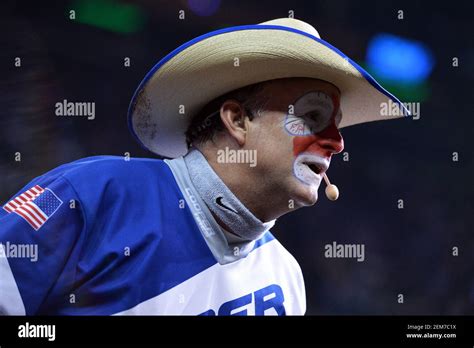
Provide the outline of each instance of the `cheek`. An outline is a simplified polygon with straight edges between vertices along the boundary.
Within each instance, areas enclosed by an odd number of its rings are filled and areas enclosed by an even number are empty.
[[[313,135],[309,136],[299,137],[298,136],[294,137],[293,140],[293,154],[295,158],[300,154],[305,151],[306,151],[309,146],[314,143],[317,138]]]
[[[267,129],[266,134],[261,134],[261,138],[257,141],[262,141],[267,137],[273,140],[268,144],[270,152],[279,156],[291,157],[292,150],[293,146],[293,138],[295,137],[287,133],[282,125],[281,127],[282,122],[278,124],[273,124],[269,125]]]
[[[266,125],[260,133],[253,136],[252,141],[253,146],[251,145],[250,147],[257,149],[258,163],[261,163],[262,170],[268,170],[273,173],[281,173],[282,170],[287,170],[289,164],[293,162],[294,160],[292,153],[293,145],[293,137],[289,135],[280,127],[274,124],[275,123]]]

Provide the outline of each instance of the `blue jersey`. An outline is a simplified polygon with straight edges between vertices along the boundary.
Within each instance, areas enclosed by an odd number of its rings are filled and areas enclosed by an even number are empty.
[[[161,160],[151,159],[132,159],[110,156],[102,156],[82,159],[59,167],[35,179],[4,204],[0,212],[0,313],[19,315],[50,315],[183,314],[188,315],[305,314],[305,293],[301,271],[296,261],[269,232],[253,243],[246,254],[223,264],[218,262],[203,234],[202,223],[192,211],[193,202],[179,185],[168,164]]]

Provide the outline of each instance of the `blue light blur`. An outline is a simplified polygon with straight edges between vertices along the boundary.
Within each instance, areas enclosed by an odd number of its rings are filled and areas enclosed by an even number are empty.
[[[377,78],[405,84],[414,84],[423,82],[430,74],[434,65],[434,59],[432,53],[424,44],[393,35],[383,33],[375,36],[369,43],[367,54],[367,63],[370,70]]]
[[[188,0],[188,7],[196,14],[200,16],[210,16],[217,12],[220,6],[220,0]]]

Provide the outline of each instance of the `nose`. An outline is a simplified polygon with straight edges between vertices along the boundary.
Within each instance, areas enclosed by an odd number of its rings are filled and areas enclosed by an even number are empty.
[[[318,145],[332,154],[337,154],[343,151],[344,147],[344,140],[335,123],[333,123],[322,131],[316,134]]]

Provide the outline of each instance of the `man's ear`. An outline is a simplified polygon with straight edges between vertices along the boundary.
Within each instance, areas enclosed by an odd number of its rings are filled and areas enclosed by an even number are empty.
[[[246,112],[241,104],[235,100],[230,99],[225,101],[222,105],[220,109],[220,116],[223,123],[230,136],[242,147],[245,143],[248,130],[248,125]]]

